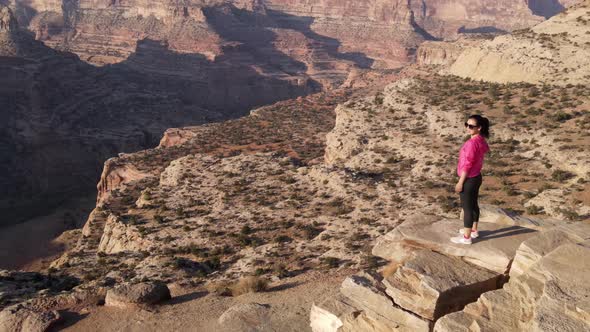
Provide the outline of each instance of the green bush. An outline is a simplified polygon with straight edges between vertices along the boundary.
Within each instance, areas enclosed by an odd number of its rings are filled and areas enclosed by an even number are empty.
[[[568,171],[561,170],[557,169],[559,170],[555,170],[552,174],[552,179],[557,182],[562,182],[572,178],[576,175]]]

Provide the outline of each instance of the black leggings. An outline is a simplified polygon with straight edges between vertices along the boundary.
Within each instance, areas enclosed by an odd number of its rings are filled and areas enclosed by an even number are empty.
[[[481,172],[479,175],[471,178],[466,179],[463,186],[463,190],[460,194],[461,205],[464,213],[463,219],[465,228],[472,228],[474,222],[478,222],[479,220],[480,211],[478,203],[478,199],[479,189],[482,183],[482,177]]]

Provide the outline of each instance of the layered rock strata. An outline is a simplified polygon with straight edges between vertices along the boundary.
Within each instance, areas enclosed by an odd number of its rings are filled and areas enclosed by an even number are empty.
[[[38,38],[55,47],[71,50],[89,62],[99,64],[119,62],[134,52],[137,41],[146,38],[167,41],[173,51],[183,53],[200,53],[213,60],[231,50],[224,46],[229,43],[244,43],[243,38],[236,38],[236,33],[243,36],[258,28],[268,28],[259,32],[276,35],[274,47],[307,64],[311,75],[321,76],[338,69],[330,68],[338,65],[331,58],[340,50],[337,61],[350,60],[363,67],[391,68],[407,62],[413,58],[415,47],[424,39],[453,38],[459,33],[506,31],[528,27],[542,21],[542,17],[534,15],[526,3],[518,1],[502,1],[491,4],[480,0],[428,1],[400,1],[388,2],[373,0],[342,3],[333,3],[322,0],[311,1],[256,0],[240,1],[209,0],[205,1],[187,1],[179,3],[158,2],[149,6],[140,1],[104,3],[94,1],[64,2],[61,7],[57,1],[29,3],[34,14],[24,14],[18,19],[35,32]],[[263,49],[269,45],[261,45],[249,40],[245,43],[257,49],[255,53],[240,50],[251,55],[269,52]],[[236,25],[231,16],[237,12],[252,17]]]

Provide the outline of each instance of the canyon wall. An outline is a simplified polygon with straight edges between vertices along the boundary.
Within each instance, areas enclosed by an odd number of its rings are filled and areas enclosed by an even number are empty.
[[[0,124],[0,184],[3,189],[0,195],[0,225],[11,224],[46,211],[69,197],[94,192],[104,161],[119,152],[130,152],[145,148],[156,146],[162,134],[167,128],[222,120],[243,115],[252,107],[308,94],[318,90],[320,86],[297,68],[289,74],[271,70],[271,64],[262,64],[256,69],[254,60],[229,53],[221,60],[214,62],[201,55],[182,54],[170,50],[165,42],[153,40],[141,40],[132,56],[123,62],[103,67],[96,67],[82,61],[74,54],[52,49],[35,40],[26,32],[19,30],[8,7],[2,7],[0,43],[0,114],[4,120]],[[278,59],[289,63],[284,57]]]
[[[534,14],[530,7],[549,6],[509,0],[490,3],[482,0],[407,1],[397,0],[334,1],[324,0],[198,0],[145,2],[141,1],[105,1],[89,0],[37,1],[29,2],[11,0],[13,8],[22,24],[35,33],[36,37],[52,47],[72,51],[88,62],[100,65],[123,61],[134,52],[138,41],[147,38],[166,41],[172,51],[184,53],[199,53],[211,59],[224,54],[224,43],[247,44],[260,50],[261,45],[242,38],[252,32],[252,27],[263,28],[264,35],[271,35],[270,41],[275,48],[308,65],[310,74],[333,69],[323,67],[327,59],[313,59],[326,52],[332,55],[339,51],[345,53],[338,58],[352,60],[363,67],[386,68],[398,67],[413,60],[417,45],[424,39],[443,39],[456,38],[459,33],[484,32],[503,32],[528,27],[543,21],[542,17]]]

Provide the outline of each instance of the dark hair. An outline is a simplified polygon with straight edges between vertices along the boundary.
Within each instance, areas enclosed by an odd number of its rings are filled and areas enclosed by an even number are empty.
[[[468,118],[471,119],[475,119],[477,123],[477,125],[481,127],[480,133],[483,137],[488,138],[489,138],[489,131],[490,123],[488,119],[487,118],[480,115],[472,115]]]

